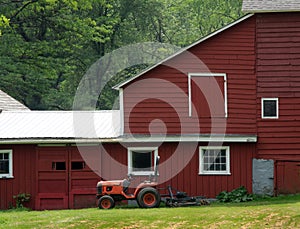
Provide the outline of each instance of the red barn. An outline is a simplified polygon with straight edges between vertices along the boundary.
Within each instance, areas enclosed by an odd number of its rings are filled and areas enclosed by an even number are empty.
[[[293,1],[286,3],[282,0],[244,0],[243,9],[251,13],[202,39],[133,78],[114,87],[120,91],[120,111],[80,112],[43,112],[33,111],[1,112],[0,117],[0,209],[7,208],[14,203],[13,196],[22,193],[30,193],[32,197],[28,206],[34,209],[50,209],[77,208],[95,206],[95,186],[99,179],[119,179],[130,173],[137,177],[142,177],[153,173],[154,156],[160,155],[159,179],[161,187],[171,185],[192,195],[204,195],[208,197],[214,197],[223,190],[230,191],[243,185],[251,192],[263,194],[295,193],[300,192],[299,166],[300,162],[300,116],[299,109],[300,93],[298,76],[300,69],[300,3]],[[85,120],[93,120],[94,124],[92,133],[84,128],[89,125]]]

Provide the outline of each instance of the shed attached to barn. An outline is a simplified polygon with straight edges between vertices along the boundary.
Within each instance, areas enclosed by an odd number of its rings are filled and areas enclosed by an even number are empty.
[[[214,197],[223,190],[230,191],[244,185],[249,192],[272,195],[300,192],[300,105],[300,2],[296,1],[244,0],[243,9],[250,13],[227,26],[205,37],[138,75],[116,86],[120,93],[120,111],[112,111],[61,112],[55,111],[3,111],[0,116],[0,209],[7,208],[13,203],[13,195],[20,193],[30,193],[32,197],[29,207],[36,209],[56,209],[95,206],[95,187],[98,179],[120,179],[130,173],[138,180],[153,174],[154,159],[158,154],[161,158],[159,170],[160,188],[170,185],[191,195]]]

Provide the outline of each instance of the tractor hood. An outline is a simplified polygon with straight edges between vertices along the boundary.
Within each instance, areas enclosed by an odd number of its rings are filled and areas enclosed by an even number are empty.
[[[125,180],[113,180],[109,181],[101,181],[97,183],[97,187],[101,185],[102,186],[122,186],[122,185],[124,181]]]

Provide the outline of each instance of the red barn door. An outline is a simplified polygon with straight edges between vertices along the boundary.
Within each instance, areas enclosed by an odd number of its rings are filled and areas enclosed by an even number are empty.
[[[36,209],[40,210],[47,209],[65,209],[69,208],[68,201],[69,203],[68,197],[69,187],[68,177],[69,165],[68,161],[69,155],[67,150],[63,147],[40,147],[37,151],[37,190]]]
[[[279,161],[277,164],[277,194],[291,194],[300,193],[300,161]]]
[[[86,163],[83,159],[78,150],[77,147],[68,147],[46,146],[37,148],[37,188],[36,186],[37,193],[35,209],[41,210],[46,209],[62,209],[75,208],[96,207],[96,202],[95,196],[96,192],[96,185],[100,178]],[[97,147],[90,146],[80,148],[93,155],[100,155]]]
[[[69,150],[69,208],[79,208],[96,207],[96,197],[95,199],[96,192],[96,188],[97,182],[101,179],[89,166],[83,159],[80,153],[76,147],[70,147]],[[86,147],[81,146],[80,148],[91,155],[94,155],[95,161],[99,154],[99,150],[97,147],[89,146],[84,146]]]

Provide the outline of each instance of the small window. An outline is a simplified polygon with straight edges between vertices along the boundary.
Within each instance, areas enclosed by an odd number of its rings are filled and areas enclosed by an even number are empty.
[[[278,98],[262,98],[262,118],[278,118]]]
[[[52,162],[52,169],[55,170],[66,170],[66,163],[64,162]]]
[[[200,165],[199,172],[201,174],[222,175],[229,175],[230,173],[230,162],[229,151],[229,147],[200,147],[199,152],[200,163],[198,164]]]
[[[0,178],[12,178],[13,176],[13,172],[12,165],[13,167],[12,158],[12,150],[0,150]]]
[[[71,170],[81,170],[85,168],[85,162],[79,161],[74,161],[72,162],[71,163]]]
[[[152,148],[138,147],[136,148],[128,148],[128,172],[129,174],[138,175],[147,175],[154,174],[154,163],[155,159],[158,154],[158,149],[156,148]]]

